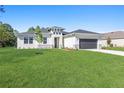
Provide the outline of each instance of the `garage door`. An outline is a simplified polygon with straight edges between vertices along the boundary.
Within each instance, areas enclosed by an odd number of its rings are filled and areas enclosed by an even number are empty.
[[[97,48],[97,39],[80,39],[79,42],[79,48],[82,49],[93,49]]]

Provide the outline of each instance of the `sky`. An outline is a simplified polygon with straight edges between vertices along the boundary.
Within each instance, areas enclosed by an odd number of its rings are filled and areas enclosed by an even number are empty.
[[[88,6],[84,5],[79,6],[79,5],[57,5],[38,5],[26,5],[6,5],[4,7],[6,11],[5,13],[0,14],[0,21],[10,24],[12,27],[20,32],[24,32],[28,30],[28,28],[33,26],[35,27],[38,25],[42,27],[48,27],[57,26],[65,28],[65,31],[69,32],[77,29],[81,29],[91,31],[103,33],[105,32],[120,31],[124,30],[124,6],[97,6],[93,5]]]

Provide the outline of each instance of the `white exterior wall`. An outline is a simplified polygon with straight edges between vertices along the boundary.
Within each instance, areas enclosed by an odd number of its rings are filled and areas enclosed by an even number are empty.
[[[51,38],[47,38],[47,44],[42,44],[44,43],[39,44],[33,37],[33,44],[29,44],[28,42],[28,44],[24,44],[24,36],[19,36],[21,37],[17,37],[17,48],[19,49],[23,49],[36,48],[52,48],[51,42]]]
[[[38,42],[37,47],[38,48],[53,48],[51,41],[51,37],[47,37],[47,44],[43,44],[43,41],[40,45]],[[37,42],[36,39],[35,41]]]
[[[22,36],[18,36],[17,39],[17,47],[18,49],[22,49],[25,48],[23,49],[32,48],[37,48],[37,43],[34,39],[33,41],[33,44],[24,44],[24,37],[29,37],[27,36],[32,37],[34,36],[32,35],[24,35],[26,36],[20,35]]]
[[[112,43],[114,47],[124,47],[124,39],[112,39],[111,42]],[[101,40],[102,47],[107,47],[107,40]]]
[[[64,38],[64,48],[71,48],[75,49],[78,44],[79,46],[79,39],[78,39],[74,36],[72,37],[70,37]]]
[[[101,40],[100,42],[102,47],[107,47],[107,40]]]
[[[97,49],[101,49],[102,47],[102,43],[100,39],[98,39],[97,44]]]

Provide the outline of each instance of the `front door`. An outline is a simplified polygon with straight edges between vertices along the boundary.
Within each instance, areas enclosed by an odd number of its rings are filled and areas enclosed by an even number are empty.
[[[57,37],[55,38],[54,39],[54,46],[55,48],[59,48],[59,38]]]

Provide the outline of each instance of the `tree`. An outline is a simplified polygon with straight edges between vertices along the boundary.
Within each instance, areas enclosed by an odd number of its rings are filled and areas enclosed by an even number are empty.
[[[13,30],[14,35],[17,36],[19,32],[17,30]]]
[[[111,42],[111,38],[109,36],[107,39],[107,45],[109,45],[110,47]]]
[[[43,40],[42,32],[39,26],[38,25],[35,29],[35,38],[36,40],[39,44],[40,46],[40,42],[41,44]],[[35,54],[41,54],[41,52],[39,51]],[[37,47],[39,48],[39,46]]]
[[[30,27],[27,32],[35,32],[35,28],[34,27]]]
[[[1,23],[0,26],[0,47],[10,46],[14,46],[16,41],[16,38],[13,31],[15,30],[8,24],[4,23],[5,24]]]
[[[0,25],[0,47],[4,47],[5,46],[5,42],[8,41],[9,41],[10,33],[6,31],[5,27],[2,25]]]
[[[36,40],[39,44],[39,46],[41,42],[42,44],[43,39],[42,32],[39,26],[38,25],[35,29],[35,38]]]

